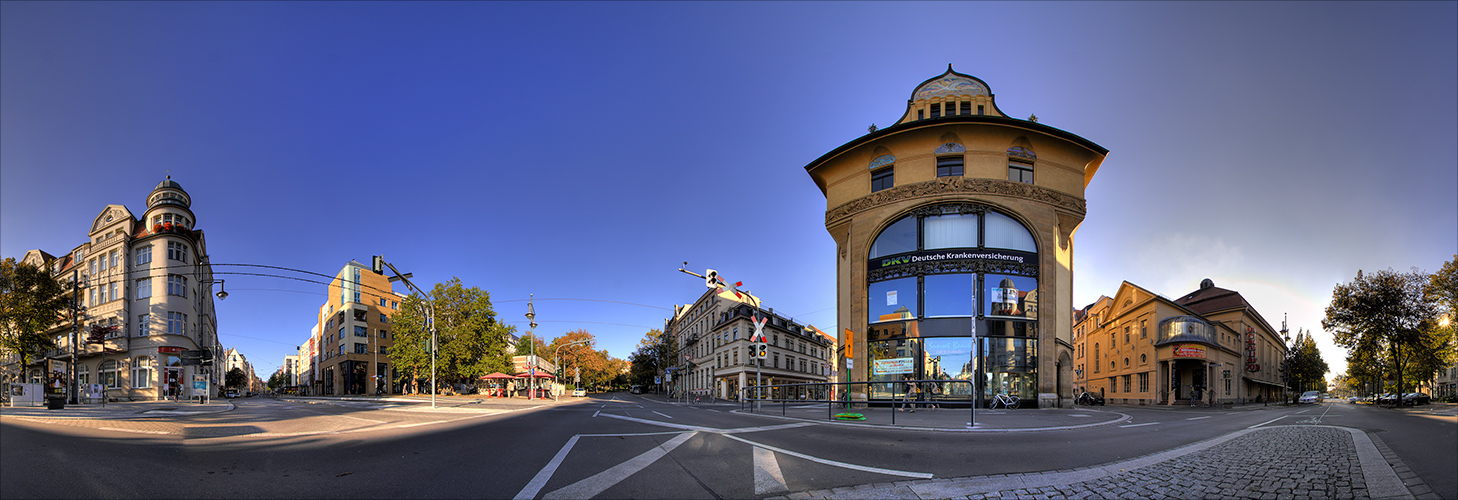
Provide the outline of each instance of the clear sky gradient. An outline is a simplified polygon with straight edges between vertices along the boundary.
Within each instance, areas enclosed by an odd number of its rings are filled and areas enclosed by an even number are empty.
[[[526,298],[535,293],[540,335],[550,337],[585,328],[615,357],[626,358],[647,330],[661,327],[672,306],[697,299],[704,284],[676,270],[715,268],[794,320],[834,331],[834,245],[824,228],[825,200],[802,167],[826,152],[899,118],[914,86],[952,66],[988,82],[1002,110],[1083,136],[1111,151],[1087,192],[1088,216],[1076,234],[1074,304],[1083,307],[1128,281],[1172,298],[1189,292],[1204,278],[1242,293],[1276,328],[1287,313],[1291,330],[1312,329],[1334,373],[1345,370],[1344,353],[1319,326],[1333,286],[1363,269],[1436,270],[1458,247],[1458,2],[807,3],[207,2],[5,2],[0,2],[0,255],[18,258],[31,248],[62,254],[84,242],[90,220],[112,202],[142,213],[146,194],[169,172],[189,193],[213,263],[273,265],[333,275],[347,262],[382,254],[424,286],[457,277],[490,292],[501,320],[525,329]],[[325,286],[281,278],[224,275],[231,297],[217,304],[221,339],[242,351],[265,378],[309,335]],[[218,264],[217,272],[256,272]]]

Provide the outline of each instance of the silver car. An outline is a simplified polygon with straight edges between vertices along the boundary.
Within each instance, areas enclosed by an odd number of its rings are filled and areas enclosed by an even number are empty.
[[[1323,399],[1320,392],[1316,391],[1307,391],[1300,396],[1297,402],[1299,404],[1312,404],[1321,403]]]

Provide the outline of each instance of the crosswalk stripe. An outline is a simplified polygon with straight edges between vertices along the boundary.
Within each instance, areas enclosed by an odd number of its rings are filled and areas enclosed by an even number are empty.
[[[592,498],[641,470],[667,454],[687,440],[697,434],[697,432],[685,432],[659,446],[653,448],[636,457],[590,477],[544,495],[543,500]]]
[[[753,449],[753,473],[756,495],[764,495],[778,492],[789,491],[773,451],[755,445]]]

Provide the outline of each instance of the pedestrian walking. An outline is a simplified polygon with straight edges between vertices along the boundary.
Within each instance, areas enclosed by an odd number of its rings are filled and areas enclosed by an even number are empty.
[[[919,398],[920,392],[916,382],[911,380],[911,376],[905,376],[906,391],[903,397],[902,405],[899,411],[907,411],[907,405],[913,405],[909,411],[915,413],[915,409],[913,401]]]

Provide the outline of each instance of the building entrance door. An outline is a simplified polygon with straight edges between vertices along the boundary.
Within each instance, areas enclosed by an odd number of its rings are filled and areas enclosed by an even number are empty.
[[[164,398],[175,398],[180,394],[181,388],[181,382],[182,372],[181,368],[168,367],[165,371],[165,380]]]

